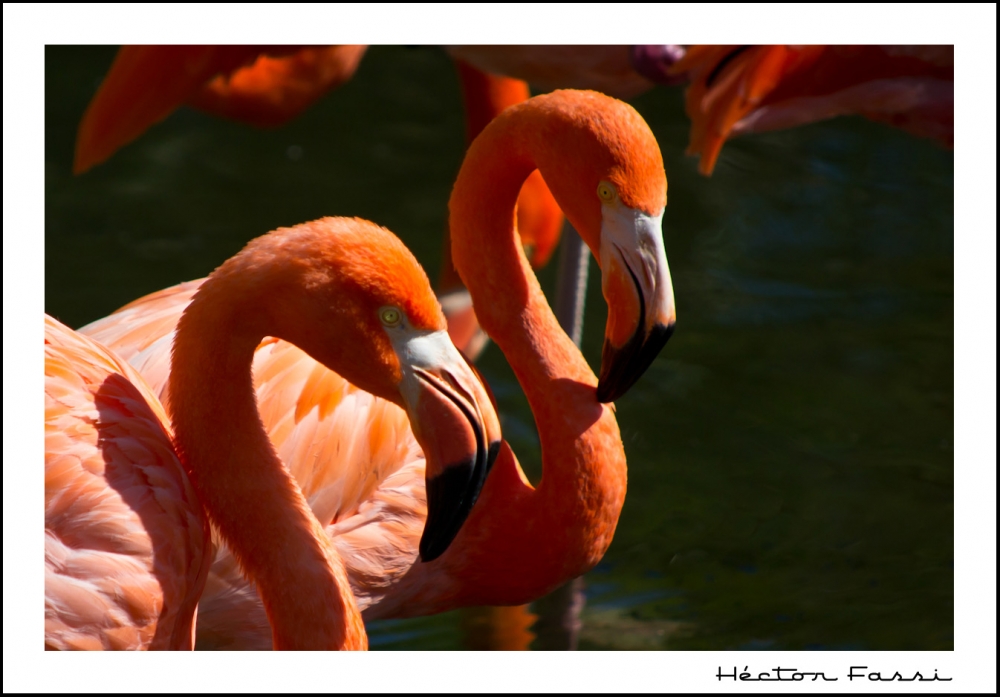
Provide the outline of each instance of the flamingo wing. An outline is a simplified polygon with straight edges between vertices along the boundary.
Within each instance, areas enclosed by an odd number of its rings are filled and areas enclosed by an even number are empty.
[[[79,329],[79,333],[88,336],[109,349],[116,356],[126,362],[141,375],[145,383],[168,412],[168,382],[170,362],[170,352],[176,327],[181,312],[188,304],[205,279],[199,279],[167,288],[134,301],[106,317],[95,321]]]
[[[157,400],[133,368],[97,344],[46,316],[45,375],[45,520],[45,623],[46,649],[192,649],[195,611],[208,572],[211,552],[207,522],[200,504],[174,451],[167,419]]]
[[[885,122],[920,136],[929,137],[950,148],[953,140],[953,47],[942,46],[692,46],[671,69],[676,75],[685,74],[692,80],[686,95],[686,110],[692,122],[688,154],[701,155],[699,170],[710,175],[723,143],[732,135],[782,129],[848,114],[860,114],[873,120]]]

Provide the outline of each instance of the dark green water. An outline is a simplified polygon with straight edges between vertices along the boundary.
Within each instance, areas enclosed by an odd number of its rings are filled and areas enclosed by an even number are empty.
[[[696,174],[695,161],[683,156],[688,127],[680,91],[662,88],[632,100],[660,141],[670,184],[664,234],[678,305],[678,330],[647,374],[616,407],[629,462],[629,491],[614,542],[600,565],[585,577],[580,649],[953,649],[953,154],[890,128],[853,117],[729,142],[711,179]],[[74,327],[85,324],[146,293],[206,274],[255,235],[326,215],[357,215],[385,225],[401,237],[435,278],[447,198],[465,146],[459,92],[451,63],[440,50],[379,47],[369,50],[355,79],[279,131],[261,131],[183,109],[82,178],[70,175],[76,125],[114,54],[114,49],[49,47],[46,53],[46,311]],[[540,473],[540,457],[531,414],[500,352],[493,346],[480,362],[504,412],[504,432],[531,477]],[[459,648],[470,645],[459,612],[412,620],[371,624],[372,648]],[[598,366],[605,310],[597,283],[590,283],[583,350],[592,366]],[[555,276],[553,264],[541,276],[548,290]]]

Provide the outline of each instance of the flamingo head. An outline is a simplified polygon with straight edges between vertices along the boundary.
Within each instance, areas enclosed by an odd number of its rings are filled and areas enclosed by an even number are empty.
[[[444,316],[423,270],[404,244],[389,231],[361,219],[327,218],[265,235],[255,257],[280,254],[285,261],[271,280],[257,285],[267,289],[270,333],[291,342],[362,390],[398,404],[407,411],[414,434],[425,454],[428,515],[419,550],[424,561],[430,561],[445,551],[470,513],[499,450],[501,436],[498,417],[486,387],[449,338]],[[267,313],[262,297],[256,304]]]
[[[673,332],[676,316],[673,290],[663,242],[662,221],[667,199],[667,181],[659,147],[648,125],[631,106],[598,92],[557,91],[523,103],[541,100],[539,111],[548,115],[536,130],[547,145],[536,149],[538,167],[564,212],[598,260],[602,275],[602,290],[609,308],[597,395],[600,402],[611,402],[626,393],[651,364]]]

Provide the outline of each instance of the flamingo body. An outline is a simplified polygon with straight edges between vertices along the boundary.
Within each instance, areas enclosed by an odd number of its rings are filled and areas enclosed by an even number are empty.
[[[260,412],[272,444],[300,486],[305,497],[345,564],[360,610],[377,603],[418,561],[417,547],[426,515],[425,458],[412,433],[406,413],[396,405],[359,389],[288,342],[268,338],[255,350],[253,376]],[[170,349],[179,318],[203,281],[193,281],[146,296],[79,331],[108,345],[150,379],[150,389],[169,408]],[[219,545],[199,607],[198,648],[268,650],[271,643],[269,623],[257,593],[247,584],[228,546]]]
[[[175,452],[169,422],[155,396],[133,368],[94,341],[45,316],[46,427],[45,500],[46,536],[45,615],[46,648],[58,649],[193,649],[196,606],[208,573],[211,557],[208,523],[199,500]]]

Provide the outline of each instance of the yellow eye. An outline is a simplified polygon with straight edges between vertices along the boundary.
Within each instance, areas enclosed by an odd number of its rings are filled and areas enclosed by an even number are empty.
[[[387,326],[393,327],[398,325],[402,319],[402,313],[398,308],[392,307],[384,307],[379,310],[379,316],[382,323]]]
[[[616,198],[616,192],[614,186],[607,182],[600,182],[597,189],[598,196],[603,202],[610,203]]]

